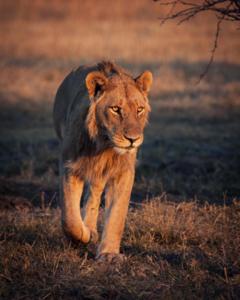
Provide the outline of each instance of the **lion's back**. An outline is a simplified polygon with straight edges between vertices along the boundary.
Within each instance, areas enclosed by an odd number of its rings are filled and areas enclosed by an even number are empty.
[[[70,112],[74,105],[76,100],[79,101],[87,94],[85,83],[85,79],[88,73],[94,69],[94,67],[84,66],[80,66],[78,69],[68,74],[59,87],[56,94],[54,103],[53,112],[53,117],[55,130],[59,139],[63,139],[63,129],[65,128],[67,119]]]

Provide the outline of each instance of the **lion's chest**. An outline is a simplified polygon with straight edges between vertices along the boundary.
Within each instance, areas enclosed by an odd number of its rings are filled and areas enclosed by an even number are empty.
[[[73,173],[85,181],[93,182],[98,181],[107,181],[112,178],[113,178],[122,174],[128,170],[134,171],[135,159],[133,155],[129,154],[121,155],[117,154],[114,150],[110,149],[94,155],[84,155],[80,156],[74,163],[71,163],[71,166]]]

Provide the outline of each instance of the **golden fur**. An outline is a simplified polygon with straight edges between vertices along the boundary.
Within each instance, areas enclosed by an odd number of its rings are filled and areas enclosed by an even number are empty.
[[[62,215],[62,223],[64,232],[74,240],[86,243],[91,240],[96,242],[98,237],[97,230],[97,219],[101,196],[105,190],[105,222],[101,240],[98,248],[97,257],[104,257],[118,254],[132,187],[134,179],[135,162],[137,149],[143,141],[143,130],[145,126],[150,108],[148,103],[147,94],[152,83],[152,75],[148,70],[141,74],[138,78],[134,79],[123,69],[117,65],[110,62],[103,62],[93,66],[83,66],[72,72],[67,76],[59,88],[56,95],[53,114],[55,129],[61,143],[60,174],[60,192]],[[80,201],[84,186],[87,194],[82,216],[80,212]]]

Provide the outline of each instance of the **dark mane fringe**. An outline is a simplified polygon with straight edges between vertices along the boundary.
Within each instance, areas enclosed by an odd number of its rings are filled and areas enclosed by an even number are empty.
[[[103,61],[97,64],[97,66],[98,70],[102,72],[108,77],[110,77],[114,75],[120,75],[118,76],[125,75],[129,77],[132,78],[131,74],[129,73],[123,68],[114,63],[115,62],[109,61]]]

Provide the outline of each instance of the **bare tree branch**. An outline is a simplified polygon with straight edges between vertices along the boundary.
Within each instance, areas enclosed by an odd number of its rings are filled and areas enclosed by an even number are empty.
[[[198,14],[207,12],[214,13],[216,19],[217,24],[216,29],[213,46],[211,51],[211,55],[208,63],[204,71],[200,76],[198,83],[200,82],[207,73],[210,67],[213,62],[215,53],[218,45],[218,41],[222,22],[225,21],[240,21],[240,0],[200,0],[195,2],[183,0],[171,0],[167,1],[161,0],[153,0],[163,6],[169,6],[170,8],[169,12],[165,16],[158,18],[161,20],[161,24],[174,19],[178,20],[178,24],[188,21],[193,18]]]
[[[160,5],[167,6],[172,6],[171,12],[166,16],[160,18],[161,20],[166,21],[172,19],[179,19],[180,24],[181,23],[193,17],[202,12],[210,11],[215,13],[219,17],[224,16],[225,20],[236,21],[240,20],[240,0],[208,0],[196,1],[195,3],[188,1],[178,0],[166,1],[158,0],[154,0],[155,2],[159,2]]]

